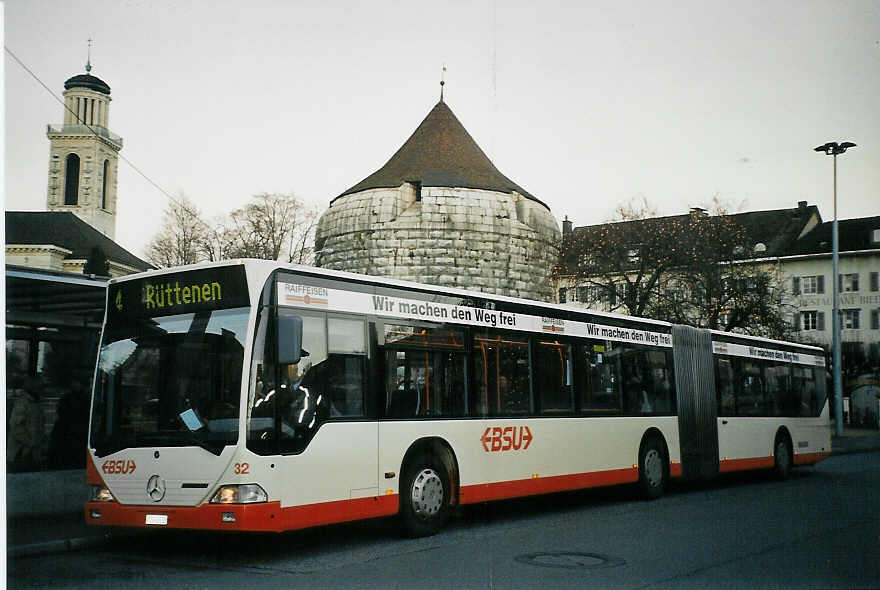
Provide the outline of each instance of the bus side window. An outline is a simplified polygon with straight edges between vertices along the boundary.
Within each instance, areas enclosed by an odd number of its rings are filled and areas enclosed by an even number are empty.
[[[792,365],[792,390],[795,406],[793,416],[809,417],[813,416],[815,412],[813,405],[815,397],[815,384],[813,380],[813,372],[811,367],[800,365]]]
[[[475,384],[475,392],[472,409],[475,415],[504,416],[526,415],[532,412],[530,380],[530,360],[528,339],[517,334],[487,331],[474,334],[472,354],[474,362]]]
[[[536,354],[536,387],[540,402],[540,409],[542,414],[555,414],[571,412],[574,408],[572,392],[573,385],[572,353],[570,344],[538,339],[535,350]]]
[[[364,415],[365,373],[364,369],[366,354],[365,326],[362,320],[329,317],[328,322],[328,346],[329,350],[326,373],[326,392],[327,396],[325,412],[329,418],[340,417],[359,417]]]
[[[624,345],[621,358],[624,396],[624,410],[628,415],[655,413],[654,404],[655,406],[653,376],[647,350],[631,345]]]
[[[731,359],[726,357],[716,356],[715,361],[716,393],[718,400],[718,415],[724,417],[729,417],[734,416],[736,412],[735,395],[734,385],[735,381],[733,363]]]
[[[759,416],[765,414],[764,386],[760,364],[756,361],[741,359],[737,359],[737,381],[739,386],[736,392],[736,408],[738,416]]]
[[[582,365],[580,373],[583,377],[580,389],[580,408],[582,413],[593,414],[620,413],[622,404],[620,372],[617,352],[612,343],[596,341],[579,346],[579,361]]]

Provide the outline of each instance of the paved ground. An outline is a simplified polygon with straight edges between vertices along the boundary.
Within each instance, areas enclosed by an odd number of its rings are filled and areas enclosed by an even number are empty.
[[[85,526],[82,513],[73,513],[65,515],[56,515],[49,517],[32,517],[16,518],[7,522],[7,553],[10,558],[22,556],[45,554],[98,546],[104,543],[108,535],[105,529]],[[834,437],[832,444],[833,454],[839,455],[880,450],[880,431],[865,429],[845,429],[842,438]],[[124,535],[133,533],[120,533]]]
[[[507,501],[465,508],[436,536],[419,539],[401,538],[392,518],[279,534],[226,534],[183,531],[151,531],[91,549],[9,559],[9,588],[117,589],[196,588],[212,589],[239,586],[258,588],[334,588],[515,589],[592,588],[639,589],[880,588],[880,517],[876,505],[880,481],[880,452],[836,455],[814,467],[797,470],[788,481],[777,481],[770,472],[728,474],[710,482],[673,484],[665,496],[653,502],[642,501],[631,485]]]

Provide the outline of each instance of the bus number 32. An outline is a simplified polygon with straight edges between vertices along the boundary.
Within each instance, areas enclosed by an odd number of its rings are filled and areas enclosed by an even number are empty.
[[[241,463],[234,463],[234,473],[237,475],[245,475],[249,474],[249,463],[245,462]]]
[[[526,450],[534,438],[528,426],[508,426],[506,427],[487,427],[480,440],[485,452],[502,452],[512,450]]]

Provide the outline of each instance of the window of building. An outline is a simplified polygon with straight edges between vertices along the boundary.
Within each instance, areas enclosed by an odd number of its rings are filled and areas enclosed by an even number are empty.
[[[810,310],[810,311],[801,311],[801,330],[807,331],[818,330],[824,330],[824,312]]]
[[[559,303],[566,303],[567,289],[563,287],[560,287],[558,291],[558,295]]]
[[[849,329],[859,329],[860,325],[860,309],[844,309],[842,312],[842,328]]]
[[[101,208],[107,210],[107,192],[108,182],[109,164],[109,160],[105,159],[103,166],[102,193],[101,201],[102,203]]]
[[[808,276],[793,277],[793,291],[795,295],[802,294],[806,295],[817,294],[825,294],[824,275],[808,275]]]
[[[69,153],[66,159],[64,205],[76,205],[78,201],[79,171],[80,171],[80,159],[78,155],[74,153]]]
[[[880,329],[880,310],[871,310],[871,329],[876,330]]]
[[[584,303],[588,305],[593,305],[601,300],[602,293],[602,289],[599,287],[591,285],[577,286],[577,301]]]
[[[870,291],[877,292],[880,288],[880,272],[870,272]]]
[[[839,289],[841,293],[852,292],[857,292],[859,289],[859,273],[850,273],[848,274],[843,274],[839,275]]]

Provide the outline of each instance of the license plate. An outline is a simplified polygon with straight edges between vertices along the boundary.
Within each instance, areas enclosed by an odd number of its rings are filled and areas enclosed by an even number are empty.
[[[163,515],[147,514],[145,522],[146,525],[167,525],[168,521],[168,515]]]

